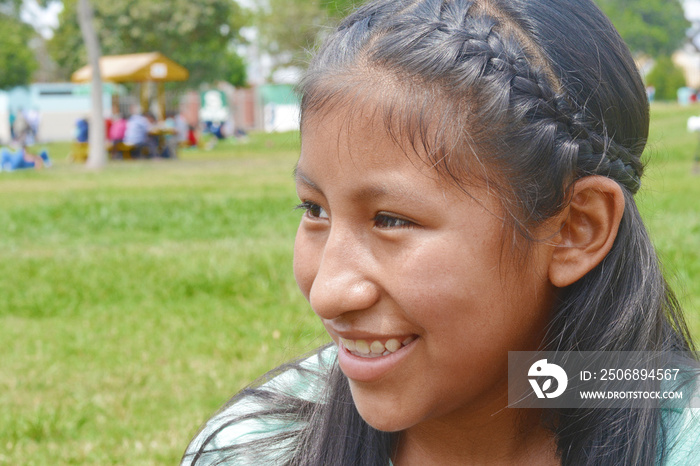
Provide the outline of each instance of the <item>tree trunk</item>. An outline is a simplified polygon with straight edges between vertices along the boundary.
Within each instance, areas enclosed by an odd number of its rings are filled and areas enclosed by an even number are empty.
[[[93,11],[89,0],[78,0],[78,19],[82,35],[86,46],[88,57],[88,62],[92,69],[91,90],[91,114],[89,126],[89,150],[87,162],[88,168],[99,169],[105,166],[107,162],[105,144],[105,126],[103,108],[103,101],[102,82],[99,61],[101,53],[99,43],[93,21]]]

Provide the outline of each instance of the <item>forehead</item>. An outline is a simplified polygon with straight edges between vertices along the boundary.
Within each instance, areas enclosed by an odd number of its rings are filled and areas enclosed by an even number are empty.
[[[302,107],[302,150],[308,132],[335,132],[335,141],[344,135],[360,133],[366,139],[371,133],[374,143],[379,140],[390,142],[417,165],[426,165],[447,184],[455,185],[466,192],[475,186],[497,186],[501,181],[485,155],[491,153],[492,131],[480,124],[473,107],[471,96],[454,97],[437,83],[427,83],[408,76],[400,76],[379,67],[364,67],[360,69],[324,76],[303,87],[304,97]],[[334,122],[333,128],[321,128],[329,119]],[[359,139],[352,141],[358,147],[363,140]]]
[[[332,171],[340,171],[347,174],[352,170],[361,172],[365,176],[370,177],[376,173],[380,176],[389,176],[390,172],[398,168],[410,170],[435,181],[439,178],[438,172],[429,162],[428,148],[423,144],[407,137],[401,132],[387,127],[387,123],[378,106],[337,106],[333,109],[307,115],[302,124],[301,143],[301,153],[297,168],[298,173],[304,182],[304,175],[322,168],[326,174]]]
[[[438,152],[449,126],[451,109],[444,105],[445,100],[436,86],[428,86],[408,77],[402,78],[391,72],[378,67],[362,67],[340,74],[327,76],[305,89],[305,102],[302,113],[302,139],[307,128],[318,125],[319,121],[331,118],[336,119],[338,128],[345,126],[344,131],[361,131],[368,133],[367,129],[383,129],[387,136],[408,152],[415,152],[427,158]]]

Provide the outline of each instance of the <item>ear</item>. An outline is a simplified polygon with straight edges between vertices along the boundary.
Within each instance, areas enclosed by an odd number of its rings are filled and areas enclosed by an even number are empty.
[[[558,234],[554,239],[555,243],[549,268],[549,278],[551,283],[558,287],[565,287],[577,281],[601,262],[610,250],[617,235],[619,226],[624,210],[625,202],[622,190],[616,182],[604,176],[588,176],[575,182],[570,204],[563,213],[561,227]]]

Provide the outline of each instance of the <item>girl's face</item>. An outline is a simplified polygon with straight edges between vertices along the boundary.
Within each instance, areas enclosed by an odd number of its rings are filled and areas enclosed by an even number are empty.
[[[301,153],[296,173],[297,192],[306,211],[301,220],[295,243],[294,270],[298,285],[334,341],[339,345],[339,365],[348,379],[358,411],[369,424],[385,432],[403,430],[430,420],[466,419],[469,413],[495,413],[507,404],[507,351],[538,349],[549,317],[554,290],[547,277],[552,247],[544,243],[534,243],[526,260],[515,260],[508,254],[510,235],[504,240],[502,209],[498,200],[487,188],[470,189],[471,198],[443,179],[417,155],[402,149],[386,133],[383,121],[357,118],[348,126],[341,111],[319,117],[313,116],[304,123]]]

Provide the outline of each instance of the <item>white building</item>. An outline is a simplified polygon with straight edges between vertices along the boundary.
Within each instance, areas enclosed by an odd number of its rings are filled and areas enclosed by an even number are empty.
[[[38,139],[43,142],[72,140],[75,133],[75,122],[89,114],[91,109],[90,94],[90,85],[66,83],[37,83],[24,87],[16,87],[6,92],[0,90],[0,143],[5,144],[10,142],[10,115],[29,111],[38,113],[39,118]],[[112,95],[119,93],[120,88],[110,83],[103,83],[103,106],[107,112],[111,109]]]

